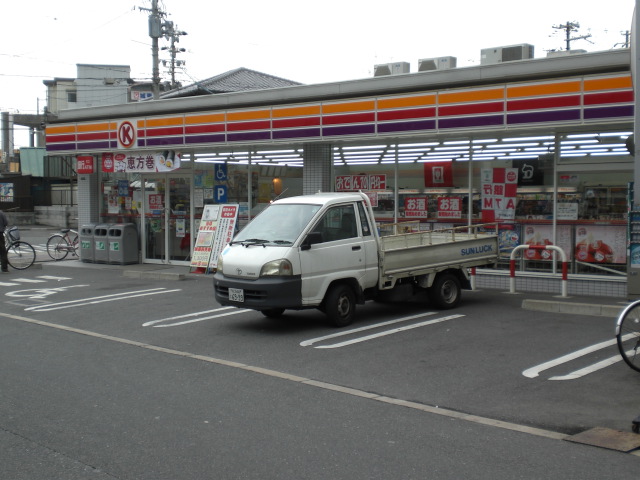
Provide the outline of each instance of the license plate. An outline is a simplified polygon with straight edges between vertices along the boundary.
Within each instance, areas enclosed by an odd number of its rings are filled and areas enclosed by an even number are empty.
[[[244,293],[243,289],[231,288],[229,288],[229,299],[230,301],[239,302],[244,302]]]

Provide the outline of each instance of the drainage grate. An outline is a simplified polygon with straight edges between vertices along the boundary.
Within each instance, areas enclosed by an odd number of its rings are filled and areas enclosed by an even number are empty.
[[[629,452],[640,447],[640,435],[628,432],[624,432],[601,427],[597,427],[566,438],[565,440],[576,443],[584,444],[625,452]]]

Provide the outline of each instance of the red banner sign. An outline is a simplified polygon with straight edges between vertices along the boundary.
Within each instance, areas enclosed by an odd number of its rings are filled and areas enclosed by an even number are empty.
[[[92,174],[96,172],[94,167],[95,163],[94,161],[94,157],[89,155],[84,155],[82,156],[77,156],[77,163],[76,170],[78,174]]]

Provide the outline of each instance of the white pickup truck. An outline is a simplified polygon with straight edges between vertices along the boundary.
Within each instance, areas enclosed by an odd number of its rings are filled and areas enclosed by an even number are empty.
[[[497,235],[479,233],[477,227],[469,227],[379,236],[369,198],[363,192],[353,193],[321,193],[287,198],[275,201],[247,225],[220,254],[214,279],[215,298],[221,305],[260,310],[266,317],[278,317],[287,309],[317,308],[324,312],[335,326],[346,326],[353,321],[356,304],[362,304],[367,300],[381,299],[398,290],[425,291],[430,301],[440,308],[452,308],[460,302],[462,288],[470,288],[468,268],[497,263],[499,253]]]

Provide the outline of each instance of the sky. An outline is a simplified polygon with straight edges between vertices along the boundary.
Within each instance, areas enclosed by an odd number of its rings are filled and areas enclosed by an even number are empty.
[[[571,37],[592,35],[587,39],[571,41],[571,48],[592,52],[621,47],[626,41],[625,33],[630,31],[635,0],[608,0],[604,2],[586,2],[582,0],[483,0],[420,1],[412,0],[324,0],[320,2],[285,0],[246,0],[239,2],[204,0],[159,0],[159,7],[178,30],[187,32],[176,46],[187,50],[176,57],[185,62],[176,79],[187,85],[239,67],[244,67],[307,84],[314,84],[368,78],[373,77],[374,65],[395,62],[409,62],[411,71],[417,72],[419,59],[448,56],[456,57],[458,67],[480,65],[481,49],[526,43],[534,45],[536,58],[545,57],[550,50],[564,50],[566,31],[559,27],[570,22],[580,24],[580,29],[571,32]],[[31,114],[41,113],[46,103],[46,89],[42,81],[58,77],[76,78],[78,64],[102,64],[129,65],[133,79],[150,80],[152,75],[151,40],[148,35],[148,17],[151,0],[56,0],[2,2],[3,40],[0,46],[0,111]],[[15,147],[28,146],[27,130],[16,126]],[[162,80],[169,80],[169,73],[161,66]],[[161,59],[170,59],[165,52],[161,52]],[[161,40],[160,47],[169,43]]]

